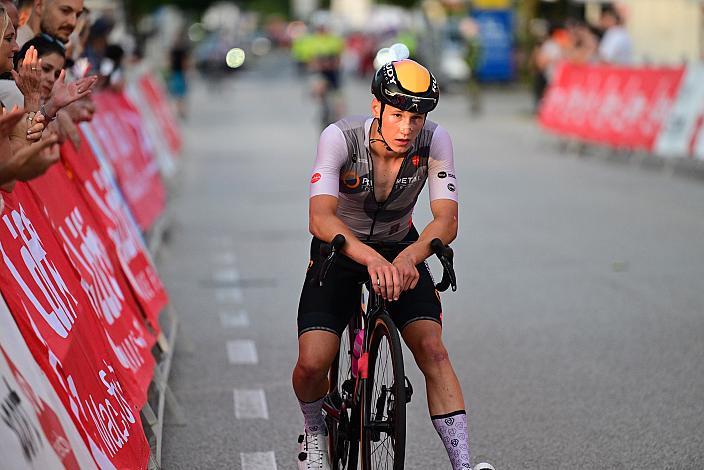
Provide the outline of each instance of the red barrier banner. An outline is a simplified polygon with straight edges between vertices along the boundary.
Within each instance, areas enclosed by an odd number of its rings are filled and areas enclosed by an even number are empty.
[[[19,182],[11,194],[4,194],[5,206],[0,225],[0,253],[3,262],[0,266],[0,289],[30,351],[51,382],[54,389],[62,400],[65,408],[71,410],[74,422],[99,465],[103,462],[118,468],[146,468],[149,454],[149,446],[143,433],[136,396],[141,393],[132,375],[123,372],[85,293],[79,279],[27,185]]]
[[[89,143],[95,139],[88,127],[81,135],[82,144],[78,150],[71,145],[63,145],[62,150],[62,161],[67,170],[72,174],[73,181],[92,215],[104,229],[117,254],[120,265],[139,303],[155,331],[159,328],[158,319],[161,312],[168,302],[166,291],[151,260],[137,228],[131,220],[127,207],[106,169],[101,166]]]
[[[93,130],[114,172],[119,185],[139,226],[145,231],[150,229],[164,210],[166,202],[166,195],[156,159],[153,153],[153,148],[148,148],[142,132],[141,120],[138,112],[122,93],[106,91],[95,95],[94,99],[97,111],[93,120],[89,125]]]
[[[176,155],[180,153],[182,146],[182,140],[177,122],[168,100],[162,88],[151,75],[143,75],[138,81],[138,85],[142,91],[142,95],[146,98],[158,121],[161,129],[169,145],[171,152]]]
[[[125,373],[132,374],[137,382],[139,395],[134,397],[138,405],[146,403],[146,391],[152,378],[155,362],[150,350],[157,339],[145,326],[140,309],[120,268],[114,246],[106,239],[107,233],[93,217],[62,165],[53,166],[42,176],[30,182],[29,186],[39,206],[43,208],[68,257],[79,276],[81,284],[88,297],[100,323],[104,329],[108,341]],[[73,144],[66,142],[62,148]]]
[[[620,148],[651,151],[663,123],[670,111],[684,73],[684,68],[628,68],[622,67],[567,64],[561,65],[547,92],[541,107],[539,116],[541,124],[548,129],[561,135]]]
[[[18,469],[22,468],[45,469],[61,468],[70,469],[89,469],[96,468],[96,464],[62,403],[29,351],[19,330],[4,301],[0,297],[0,454],[3,468]]]

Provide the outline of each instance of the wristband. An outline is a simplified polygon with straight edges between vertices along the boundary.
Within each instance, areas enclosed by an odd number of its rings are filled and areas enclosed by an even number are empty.
[[[45,103],[42,103],[39,110],[43,116],[47,119],[48,122],[50,122],[56,119],[56,115],[55,115],[51,117],[48,114]]]

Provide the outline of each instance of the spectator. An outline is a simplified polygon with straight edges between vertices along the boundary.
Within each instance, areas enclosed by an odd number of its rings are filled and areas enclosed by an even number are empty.
[[[27,22],[18,31],[18,44],[21,47],[32,38],[40,33],[46,33],[56,38],[64,44],[68,42],[70,37],[77,25],[79,18],[83,11],[83,0],[34,0],[33,8]]]
[[[51,95],[54,84],[59,77],[65,65],[65,50],[62,45],[48,36],[40,35],[28,41],[14,57],[14,62],[16,71],[21,66],[30,48],[35,48],[41,61],[40,72],[41,76],[40,87],[40,99],[44,102],[48,101]]]
[[[110,19],[102,17],[97,19],[89,29],[88,36],[85,45],[84,54],[90,64],[91,69],[100,74],[101,64],[108,46],[108,38],[114,25]]]
[[[176,102],[178,116],[185,120],[187,114],[186,99],[188,88],[186,77],[187,72],[189,68],[189,51],[186,43],[182,38],[176,41],[170,53],[170,71],[168,85],[169,92]]]
[[[578,20],[571,20],[568,25],[568,30],[571,38],[570,43],[571,46],[567,53],[567,59],[573,63],[584,64],[592,63],[598,59],[598,49],[599,41],[598,37],[584,21]]]
[[[0,75],[0,101],[9,109],[16,107],[20,108],[25,107],[24,97],[18,88],[10,72]],[[0,6],[2,4],[16,32],[18,28],[20,16],[17,8],[12,0],[0,0]]]
[[[566,58],[567,52],[570,48],[570,38],[568,32],[560,25],[552,23],[548,32],[548,36],[534,52],[532,59],[536,70],[536,81],[534,85],[535,103],[537,109],[547,87],[554,77],[557,66],[561,62]]]
[[[604,32],[598,51],[601,61],[612,64],[623,65],[629,65],[632,61],[632,42],[629,34],[623,24],[623,19],[621,15],[614,6],[608,5],[603,7],[600,19],[600,25]]]

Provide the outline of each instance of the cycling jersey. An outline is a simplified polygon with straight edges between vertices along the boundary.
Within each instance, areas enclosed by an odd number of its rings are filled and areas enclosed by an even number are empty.
[[[337,215],[355,235],[360,240],[377,240],[399,241],[407,235],[412,225],[412,213],[419,194],[428,179],[430,200],[447,199],[457,201],[457,184],[454,167],[452,143],[449,134],[437,124],[426,119],[424,126],[404,158],[389,196],[385,201],[377,201],[374,192],[373,161],[369,147],[369,132],[374,119],[360,116],[345,118],[330,125],[321,134],[310,186],[310,198],[322,194],[338,197]]]

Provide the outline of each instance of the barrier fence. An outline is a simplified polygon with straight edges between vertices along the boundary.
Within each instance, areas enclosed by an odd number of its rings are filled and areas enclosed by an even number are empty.
[[[50,168],[46,174],[28,183],[19,182],[11,193],[2,193],[4,208],[0,216],[0,354],[0,455],[6,468],[146,468],[159,466],[164,398],[171,399],[166,384],[176,324],[170,322],[168,339],[160,330],[160,314],[167,308],[168,298],[143,238],[165,213],[166,192],[162,178],[172,176],[181,146],[180,133],[160,85],[148,74],[131,84],[125,92],[103,91],[94,96],[97,111],[92,122],[81,124],[81,145],[77,148],[68,140],[61,146],[61,162]],[[149,392],[156,388],[157,404],[149,404]]]
[[[678,67],[619,67],[596,65],[580,65],[565,63],[559,69],[544,98],[539,115],[540,123],[548,130],[560,136],[603,145],[618,149],[643,151],[666,158],[677,157],[704,160],[704,65],[700,64]]]

